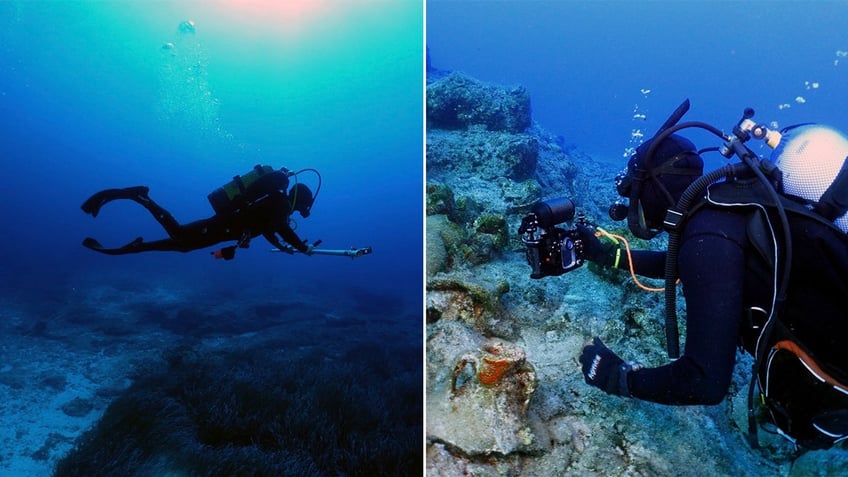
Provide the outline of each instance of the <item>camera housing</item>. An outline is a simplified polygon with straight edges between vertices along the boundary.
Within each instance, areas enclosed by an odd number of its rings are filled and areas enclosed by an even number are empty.
[[[530,213],[523,218],[518,231],[526,248],[526,259],[531,268],[530,278],[538,279],[548,276],[558,276],[580,267],[584,263],[583,244],[576,226],[570,229],[561,228],[556,226],[574,218],[575,210],[573,202],[567,198],[562,197],[539,202],[533,206]],[[582,225],[586,223],[584,214],[578,214],[577,225]]]

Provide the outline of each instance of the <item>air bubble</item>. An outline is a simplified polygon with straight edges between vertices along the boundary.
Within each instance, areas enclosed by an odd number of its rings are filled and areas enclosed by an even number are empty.
[[[192,19],[181,22],[178,28],[181,33],[189,34],[193,34],[196,32],[195,23]]]

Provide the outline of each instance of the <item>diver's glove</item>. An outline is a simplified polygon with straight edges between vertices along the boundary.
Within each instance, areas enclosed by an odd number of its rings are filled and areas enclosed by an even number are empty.
[[[595,337],[592,344],[585,346],[579,359],[586,383],[599,388],[609,394],[630,397],[627,379],[628,373],[642,368],[636,363],[626,363],[612,351],[604,345],[599,338]]]
[[[305,240],[304,239],[304,243],[308,243],[307,244],[307,250],[303,251],[304,254],[309,255],[313,255],[315,248],[323,242],[320,238],[311,244],[308,244],[309,243]]]
[[[577,224],[576,228],[582,243],[582,258],[588,260],[604,267],[614,267],[618,265],[621,259],[621,251],[616,243],[608,242],[602,242],[595,234],[595,228],[591,226],[583,224]]]
[[[212,252],[210,253],[217,259],[232,260],[235,255],[236,246],[228,246]]]

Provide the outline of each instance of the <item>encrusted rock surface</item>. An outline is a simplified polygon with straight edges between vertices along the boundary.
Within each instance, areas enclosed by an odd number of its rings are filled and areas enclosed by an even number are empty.
[[[457,73],[453,73],[427,85],[427,126],[436,129],[464,130],[473,125],[484,125],[489,131],[502,131],[518,133],[530,126],[531,118],[530,96],[524,87],[502,88],[486,84],[468,76]]]

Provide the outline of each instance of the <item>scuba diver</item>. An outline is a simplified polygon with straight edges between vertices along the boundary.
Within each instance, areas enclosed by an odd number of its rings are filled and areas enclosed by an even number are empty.
[[[848,354],[843,349],[848,330],[848,168],[848,137],[825,125],[807,124],[783,129],[779,134],[749,120],[754,111],[748,109],[731,137],[701,122],[677,123],[688,108],[688,99],[651,139],[640,146],[616,180],[617,192],[630,203],[619,202],[610,209],[612,219],[627,220],[630,231],[639,238],[651,239],[666,229],[669,233],[668,251],[622,251],[618,244],[601,241],[595,228],[585,224],[576,225],[583,257],[603,266],[619,268],[654,278],[666,277],[667,344],[672,362],[651,369],[620,358],[597,337],[583,349],[579,360],[586,382],[610,394],[672,405],[718,405],[728,393],[732,378],[737,347],[742,347],[756,358],[748,393],[750,445],[758,447],[755,401],[763,401],[778,432],[797,445],[812,448],[827,448],[848,437]],[[727,157],[739,156],[743,161],[704,175],[701,155],[692,142],[676,133],[688,127],[704,128],[728,141],[721,153]],[[686,302],[686,338],[683,353],[679,356],[674,296],[678,277]],[[775,148],[767,161],[742,144],[753,136]],[[754,399],[754,381],[759,387],[759,399]]]
[[[165,230],[170,238],[146,242],[140,237],[119,248],[105,248],[96,240],[89,237],[82,242],[85,247],[108,255],[119,255],[151,251],[174,251],[187,252],[211,246],[226,241],[236,241],[235,245],[224,247],[211,253],[216,257],[231,261],[237,248],[248,248],[251,239],[261,235],[278,250],[292,253],[296,250],[309,256],[320,241],[309,244],[299,238],[290,225],[291,214],[296,211],[304,218],[309,217],[317,193],[320,189],[320,176],[315,196],[306,185],[296,182],[287,193],[289,179],[303,171],[295,173],[283,168],[275,170],[270,166],[257,165],[248,174],[235,176],[233,180],[209,194],[208,198],[215,211],[214,216],[182,225],[177,222],[171,214],[148,196],[149,187],[143,186],[103,190],[91,196],[80,208],[95,218],[104,204],[119,199],[132,200],[147,209]],[[283,245],[280,238],[289,245]]]

